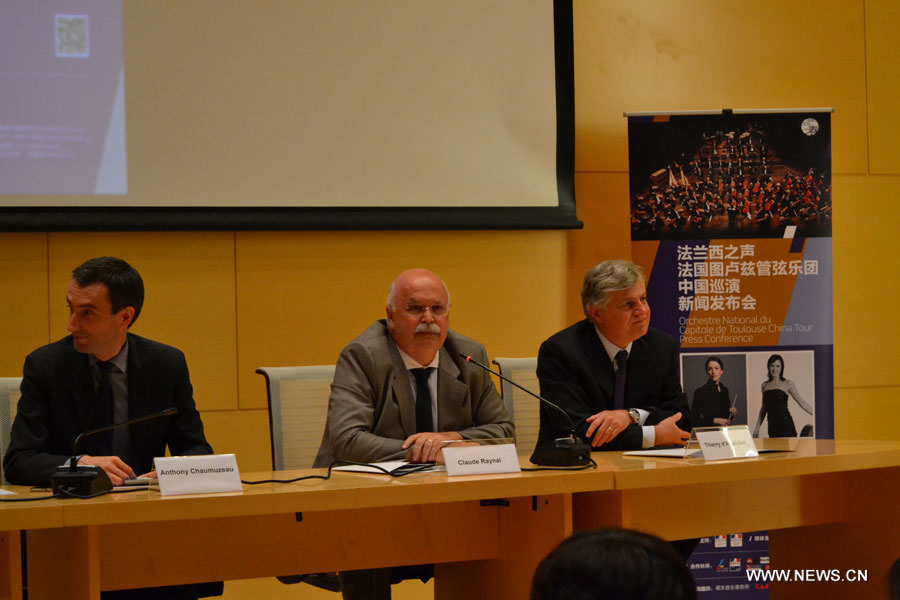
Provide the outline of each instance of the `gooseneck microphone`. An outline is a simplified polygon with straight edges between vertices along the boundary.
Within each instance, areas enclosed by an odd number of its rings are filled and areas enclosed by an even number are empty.
[[[464,353],[459,355],[467,361],[493,374],[535,398],[545,405],[550,407],[564,416],[569,426],[569,437],[557,438],[553,448],[540,450],[536,449],[530,460],[535,464],[546,466],[580,466],[590,462],[591,448],[576,435],[576,426],[569,414],[559,406],[513,381],[509,378],[481,363],[473,359],[471,355]]]
[[[54,494],[59,494],[63,497],[82,496],[88,496],[111,490],[113,486],[107,474],[101,467],[93,465],[77,466],[79,452],[84,438],[121,427],[178,413],[177,407],[170,407],[159,412],[135,418],[82,432],[74,440],[68,469],[59,471],[51,476],[51,488]]]

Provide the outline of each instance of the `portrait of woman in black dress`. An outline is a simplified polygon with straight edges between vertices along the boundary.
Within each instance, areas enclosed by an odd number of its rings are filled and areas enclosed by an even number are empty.
[[[764,419],[768,418],[768,437],[797,437],[797,431],[788,406],[790,397],[808,414],[813,415],[813,409],[800,395],[794,382],[784,377],[784,359],[779,355],[775,354],[770,356],[767,362],[768,378],[762,384],[762,404],[757,422],[753,432],[753,437],[757,437]]]
[[[691,406],[692,422],[695,427],[724,426],[729,426],[737,413],[737,409],[733,405],[728,387],[721,383],[721,378],[724,372],[724,363],[720,358],[713,356],[706,359],[705,368],[708,378],[705,384],[695,390]]]

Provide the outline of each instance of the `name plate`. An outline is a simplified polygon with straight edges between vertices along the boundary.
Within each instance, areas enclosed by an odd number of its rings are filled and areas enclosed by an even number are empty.
[[[521,470],[516,449],[514,444],[474,445],[455,445],[446,447],[442,450],[447,470],[448,476],[520,472]]]
[[[748,426],[742,425],[740,426],[696,428],[694,432],[705,460],[709,461],[727,459],[759,457],[758,453]]]
[[[218,455],[158,457],[154,460],[161,496],[242,491],[242,487],[234,453]]]

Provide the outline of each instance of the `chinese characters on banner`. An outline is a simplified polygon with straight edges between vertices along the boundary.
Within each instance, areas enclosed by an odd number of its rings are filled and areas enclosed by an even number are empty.
[[[747,424],[757,437],[833,436],[833,373],[830,112],[777,112],[748,114],[731,113],[629,116],[630,205],[633,259],[645,269],[653,325],[680,341],[682,381],[695,425]],[[746,569],[768,568],[767,532],[724,532],[719,536],[702,540],[690,562],[701,598],[766,598],[768,590],[747,580]]]

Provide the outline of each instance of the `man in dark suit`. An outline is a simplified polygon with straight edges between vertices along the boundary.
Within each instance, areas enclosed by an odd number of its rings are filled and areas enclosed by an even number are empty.
[[[178,413],[85,438],[85,453],[77,457],[78,464],[101,466],[115,486],[137,475],[154,478],[153,457],[164,456],[167,444],[172,454],[211,454],[195,404],[184,354],[176,349],[127,332],[141,311],[144,295],[143,281],[137,271],[120,258],[103,257],[91,259],[75,269],[66,296],[70,314],[67,328],[71,335],[35,350],[26,359],[17,412],[3,466],[8,480],[13,484],[49,486],[51,475],[71,459],[75,438],[83,431],[176,407]],[[221,593],[222,584],[197,585],[103,593],[103,598],[197,598],[198,594]]]
[[[677,343],[668,335],[649,327],[650,314],[641,267],[627,261],[613,260],[599,264],[585,275],[582,293],[582,302],[586,318],[549,338],[540,346],[537,369],[541,394],[564,409],[575,423],[575,435],[591,442],[594,449],[627,450],[669,445],[682,445],[689,436],[690,427],[686,403],[679,380]],[[541,406],[540,429],[535,454],[553,447],[555,439],[569,436],[570,426],[560,413]]]

